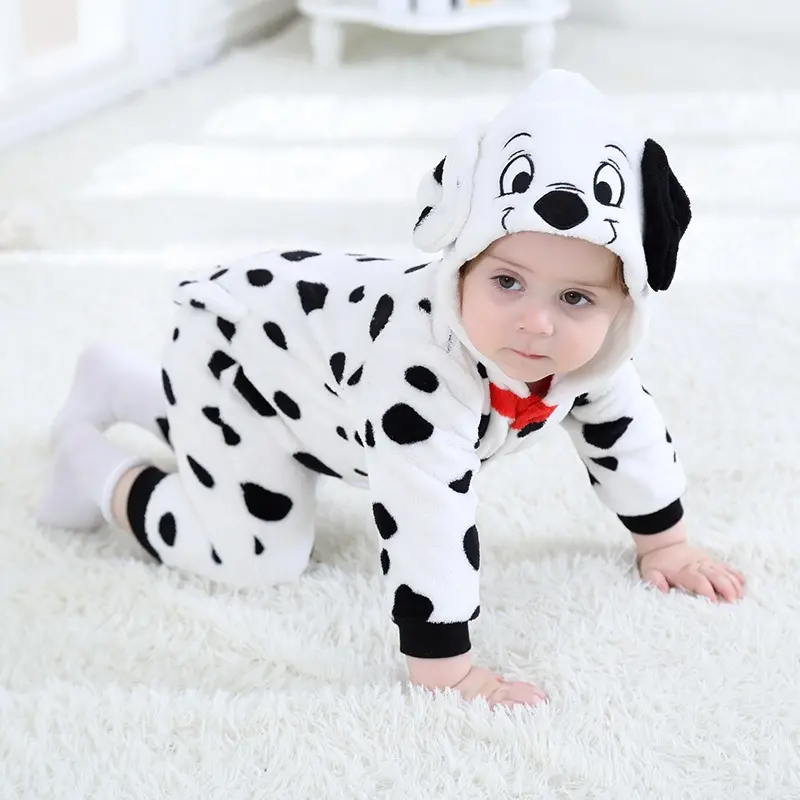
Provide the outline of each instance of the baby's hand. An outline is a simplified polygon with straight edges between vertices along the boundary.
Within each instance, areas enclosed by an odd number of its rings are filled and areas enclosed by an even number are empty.
[[[422,659],[407,657],[411,682],[416,685],[431,689],[455,688],[467,701],[480,696],[485,697],[491,709],[500,704],[510,708],[515,705],[534,705],[546,701],[546,695],[543,691],[530,684],[523,682],[508,682],[499,675],[487,669],[471,666],[469,653],[457,657],[442,659]]]
[[[718,593],[726,601],[731,602],[742,597],[744,593],[745,578],[742,574],[723,563],[715,560],[702,550],[683,543],[677,543],[654,550],[640,557],[638,561],[639,569],[642,578],[663,592],[667,592],[671,586],[709,598],[714,602],[718,602]]]

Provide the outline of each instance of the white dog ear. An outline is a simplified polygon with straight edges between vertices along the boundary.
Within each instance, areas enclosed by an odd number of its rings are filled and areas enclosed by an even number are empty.
[[[450,244],[456,239],[463,228],[469,215],[474,182],[474,175],[479,153],[482,130],[473,125],[461,133],[455,140],[445,156],[431,172],[427,173],[419,185],[417,199],[421,211],[413,232],[413,242],[418,249],[427,252],[437,252]]]

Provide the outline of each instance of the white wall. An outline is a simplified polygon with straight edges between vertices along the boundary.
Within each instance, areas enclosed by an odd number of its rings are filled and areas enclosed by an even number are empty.
[[[594,22],[638,28],[680,30],[690,33],[714,33],[724,36],[770,38],[783,43],[800,45],[800,2],[795,0],[691,0],[572,0],[572,18],[577,21]]]

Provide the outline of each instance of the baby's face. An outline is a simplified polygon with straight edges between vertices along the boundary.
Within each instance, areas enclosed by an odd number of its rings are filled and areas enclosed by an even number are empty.
[[[471,342],[480,353],[498,365],[509,377],[528,383],[535,383],[550,375],[570,372],[586,364],[600,349],[611,324],[624,303],[628,302],[617,275],[617,257],[606,248],[572,237],[535,232],[520,232],[505,236],[496,241],[472,262],[472,267],[462,282],[461,301],[462,324]]]

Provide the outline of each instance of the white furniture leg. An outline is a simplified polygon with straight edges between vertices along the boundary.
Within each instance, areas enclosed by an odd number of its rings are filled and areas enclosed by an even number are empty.
[[[525,68],[535,76],[550,68],[555,47],[555,26],[552,22],[533,24],[527,27],[523,34],[523,60]]]
[[[343,24],[335,20],[315,17],[310,20],[310,38],[314,61],[317,66],[324,68],[334,67],[340,64],[342,59],[344,40]]]

